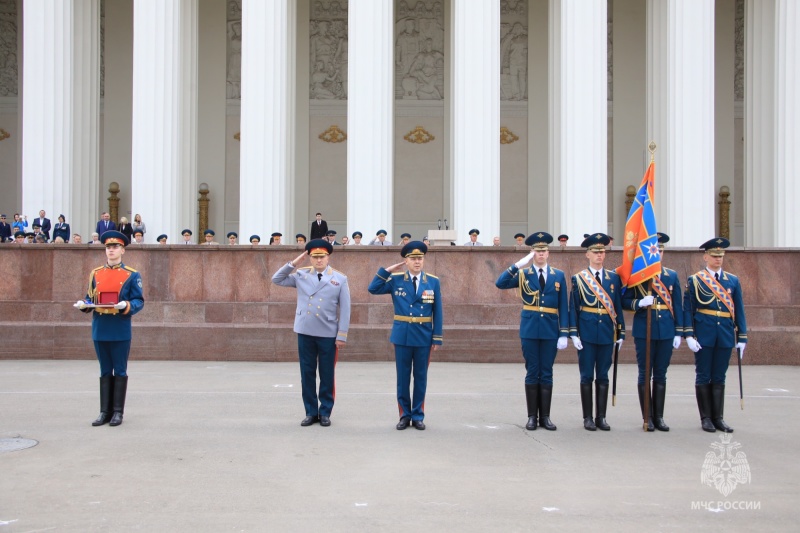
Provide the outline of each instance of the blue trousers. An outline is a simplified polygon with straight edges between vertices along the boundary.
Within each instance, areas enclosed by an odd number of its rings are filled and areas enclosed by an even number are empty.
[[[336,338],[329,338],[298,334],[298,347],[301,376],[302,397],[305,408],[306,416],[330,416],[333,408],[335,396],[335,378],[334,374],[336,362],[338,358],[338,349],[335,344]],[[318,367],[320,382],[318,395],[316,384],[317,369]]]
[[[553,366],[557,352],[557,339],[529,339],[521,338],[522,348],[526,370],[525,385],[540,384],[553,385]]]
[[[658,383],[665,384],[667,369],[670,363],[673,350],[672,343],[674,339],[658,340],[651,340],[650,353],[650,376],[654,383]],[[646,338],[634,338],[638,368],[638,384],[643,384],[646,382],[645,377],[645,364]]]
[[[96,355],[100,365],[100,377],[107,377],[112,375],[121,376],[126,376],[127,366],[131,343],[131,340],[125,341],[94,341]]]
[[[582,341],[583,349],[578,352],[580,377],[580,384],[591,384],[594,380],[599,384],[609,384],[608,373],[612,363],[612,357],[614,344],[596,344]]]
[[[420,421],[424,419],[424,405],[427,383],[427,374],[430,358],[431,346],[408,346],[395,344],[395,351],[397,382],[397,398],[400,417],[406,417]],[[414,383],[413,400],[410,391],[410,383],[413,372]]]
[[[728,347],[723,348],[717,347],[704,347],[695,354],[696,384],[700,385],[712,383],[713,384],[724,384],[726,379],[726,374],[729,364],[731,356],[732,348]]]

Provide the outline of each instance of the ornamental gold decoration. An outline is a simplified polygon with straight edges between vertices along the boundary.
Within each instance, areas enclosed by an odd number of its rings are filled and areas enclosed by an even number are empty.
[[[510,144],[520,139],[519,137],[512,132],[506,127],[500,127],[500,144]]]
[[[421,126],[416,126],[415,129],[410,132],[404,136],[404,140],[409,141],[407,142],[418,144],[422,144],[430,142],[436,138]]]
[[[347,138],[347,134],[336,125],[332,125],[317,137],[327,143],[339,143],[344,142]]]
[[[1,128],[0,129],[0,141],[2,141],[11,137],[10,133],[9,133],[5,130]]]

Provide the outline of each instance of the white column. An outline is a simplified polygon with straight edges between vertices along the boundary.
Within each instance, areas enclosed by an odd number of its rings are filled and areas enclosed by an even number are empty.
[[[393,229],[393,185],[394,153],[393,139],[394,123],[393,106],[394,101],[393,72],[393,0],[350,0],[348,4],[348,87],[347,146],[347,234],[357,230],[363,232],[366,238],[371,238],[379,228],[387,230],[392,240],[399,240]],[[414,191],[409,194],[418,194],[423,191]]]
[[[800,109],[796,92],[800,90],[797,73],[800,66],[800,50],[794,24],[800,23],[800,13],[795,2],[779,0],[747,0],[745,10],[745,226],[745,243],[749,246],[800,246],[800,237],[794,215],[800,191],[796,183],[797,153],[800,148],[800,139],[797,132]]]
[[[190,228],[197,233],[196,124],[197,117],[197,0],[136,0],[134,4],[133,47],[132,212],[141,214],[148,227],[148,233],[155,235],[166,233],[172,243],[179,241],[181,228]]]
[[[492,236],[500,233],[500,93],[500,0],[484,0],[477,2],[466,0],[452,0],[452,37],[451,160],[452,214],[451,228],[457,231],[457,245],[469,240],[468,231],[474,227],[481,231],[481,241],[490,245]]]
[[[71,79],[72,61],[70,0],[51,2],[44,0],[27,0],[24,5],[23,30],[24,49],[23,66],[24,81],[23,86],[22,197],[23,212],[32,220],[42,208],[47,212],[47,217],[54,221],[58,215],[55,211],[66,210],[68,200],[71,196],[72,153],[71,149],[72,129],[71,113],[72,101],[72,86]]]
[[[74,30],[73,47],[73,152],[71,201],[68,218],[73,233],[81,233],[86,243],[98,220],[99,206],[99,127],[100,75],[100,0],[73,0],[73,26]]]
[[[648,0],[647,8],[648,38],[647,62],[648,76],[647,131],[649,140],[656,141],[656,215],[659,229],[671,235],[670,245],[695,247],[717,233],[714,222],[717,208],[714,181],[714,27],[715,17],[713,0]]]
[[[240,203],[239,232],[241,236],[253,234],[266,235],[276,231],[286,234],[292,230],[294,202],[295,72],[296,1],[291,0],[242,0],[242,77],[241,102]]]
[[[800,25],[800,7],[795,0],[776,0],[776,77],[775,100],[779,111],[776,115],[775,194],[775,246],[786,247],[800,247],[800,226],[797,222],[796,210],[800,197],[800,188],[797,177],[797,171],[800,166],[800,40],[797,29]]]
[[[583,233],[606,232],[608,223],[607,210],[607,14],[607,1],[575,2],[567,0],[550,0],[550,159],[549,174],[551,195],[549,202],[552,207],[550,229],[554,235],[566,232],[577,245],[581,242]]]

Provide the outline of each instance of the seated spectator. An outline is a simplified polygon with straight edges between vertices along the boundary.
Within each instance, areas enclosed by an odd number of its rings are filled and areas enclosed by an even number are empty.
[[[102,244],[99,239],[99,233],[97,232],[93,232],[91,238],[91,239],[88,244],[92,245],[97,244]]]
[[[77,234],[73,234],[72,243],[75,244],[82,244],[82,239],[81,235],[76,233]]]
[[[251,235],[249,240],[251,244],[251,245],[256,246],[260,244],[260,236],[258,235]]]
[[[158,236],[157,241],[160,245],[166,245],[168,240],[168,236],[166,234],[162,234]]]
[[[26,236],[24,232],[22,231],[16,231],[14,235],[14,242],[17,244],[25,244],[26,242]]]
[[[275,232],[271,234],[271,240],[270,244],[275,245],[280,245],[282,244],[281,239],[282,241],[282,233],[278,232]]]
[[[215,233],[212,229],[206,229],[204,232],[204,241],[201,245],[218,245],[219,243],[214,241]]]
[[[43,233],[38,233],[40,234],[36,234],[33,242],[36,244],[41,244],[46,243],[48,242]]]
[[[60,236],[56,236],[52,243],[63,244],[65,244],[64,238]]]
[[[183,242],[180,244],[187,245],[191,245],[196,244],[191,240],[192,236],[192,232],[191,230],[187,228],[188,229],[184,229],[181,233],[183,237]]]
[[[134,238],[131,242],[131,244],[144,244],[144,241],[143,232],[141,229],[133,230],[133,234]]]
[[[349,243],[349,238],[345,235],[344,235],[341,240],[342,240],[341,244],[344,245],[348,245]]]
[[[493,238],[493,246],[501,246],[500,236],[496,236],[494,237]]]
[[[228,232],[227,236],[229,245],[236,245],[237,243],[238,235],[236,232],[230,231],[232,232]]]
[[[357,231],[353,232],[352,236],[353,242],[352,240],[351,245],[363,245],[362,241],[363,235],[360,231]]]
[[[295,239],[296,237],[296,244],[302,245],[305,246],[307,240],[305,235],[300,233],[297,233]]]

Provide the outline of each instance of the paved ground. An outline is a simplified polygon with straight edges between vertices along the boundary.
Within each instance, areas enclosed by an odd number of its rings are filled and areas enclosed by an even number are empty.
[[[0,361],[0,439],[18,437],[40,441],[34,448],[0,453],[0,533],[43,531],[363,531],[696,530],[797,530],[800,469],[797,459],[798,426],[794,425],[800,406],[800,367],[745,367],[746,410],[739,410],[735,368],[730,373],[726,419],[736,430],[731,441],[744,456],[752,477],[727,495],[700,482],[705,460],[715,443],[724,448],[719,435],[701,432],[694,397],[692,366],[670,368],[666,416],[670,433],[642,433],[632,366],[621,366],[617,405],[608,412],[612,431],[591,433],[582,429],[576,366],[557,365],[552,417],[559,431],[524,431],[523,365],[431,364],[425,431],[395,431],[394,368],[390,363],[340,363],[337,369],[337,402],[330,428],[298,426],[303,415],[297,366],[283,363],[131,362],[128,406],[122,427],[90,427],[98,410],[96,361]]]

